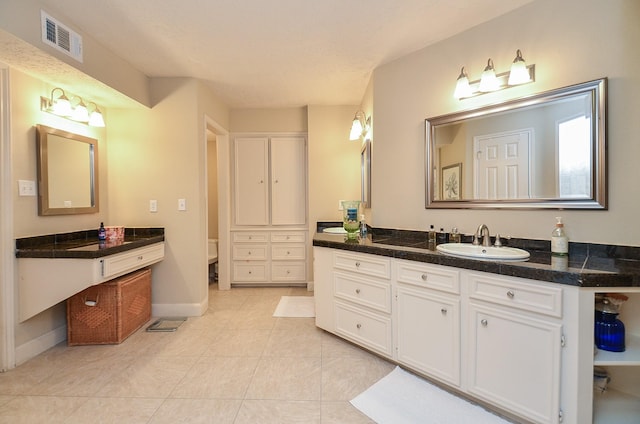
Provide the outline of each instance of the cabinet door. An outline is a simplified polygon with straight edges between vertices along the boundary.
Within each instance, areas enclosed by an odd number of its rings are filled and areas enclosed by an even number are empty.
[[[282,137],[271,139],[271,195],[272,207],[271,224],[276,225],[302,225],[306,223],[306,145],[304,137]]]
[[[469,363],[469,392],[524,417],[540,423],[558,423],[559,417],[560,353],[561,325],[544,320],[513,314],[508,311],[479,304],[471,303],[469,311],[470,326]]]
[[[268,138],[236,138],[234,144],[234,187],[235,225],[268,225],[269,221],[268,212],[269,208],[268,171]]]
[[[397,291],[397,349],[398,361],[434,377],[459,386],[460,382],[460,301],[453,296],[439,295],[429,290],[398,286]]]

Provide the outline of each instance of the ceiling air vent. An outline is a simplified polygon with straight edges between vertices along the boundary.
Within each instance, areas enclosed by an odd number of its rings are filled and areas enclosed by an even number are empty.
[[[49,15],[45,12],[41,10],[41,19],[42,41],[47,44],[72,57],[78,61],[83,63],[82,37]]]

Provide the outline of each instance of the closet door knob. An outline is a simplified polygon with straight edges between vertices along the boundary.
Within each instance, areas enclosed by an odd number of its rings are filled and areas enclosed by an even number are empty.
[[[488,323],[487,319],[482,319],[481,321],[481,325],[485,327],[489,324]]]
[[[423,274],[422,273],[421,278],[423,281],[427,281],[427,274]]]
[[[357,329],[361,329],[362,325],[359,323],[356,325]]]
[[[442,315],[446,315],[448,311],[447,310],[446,308],[441,308],[441,311]]]
[[[355,290],[356,294],[360,294],[360,289],[359,288]]]
[[[507,296],[512,299],[514,298],[515,294],[512,290],[508,290],[510,291],[507,291]]]

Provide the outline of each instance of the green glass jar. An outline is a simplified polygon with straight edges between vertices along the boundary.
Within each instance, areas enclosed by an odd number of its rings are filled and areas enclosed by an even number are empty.
[[[360,201],[342,201],[343,213],[343,227],[347,233],[347,239],[355,239],[358,237],[359,227],[359,211]]]

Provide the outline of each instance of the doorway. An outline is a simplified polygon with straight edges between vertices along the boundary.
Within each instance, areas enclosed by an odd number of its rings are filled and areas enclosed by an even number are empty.
[[[229,243],[230,213],[229,209],[230,201],[229,139],[228,131],[211,119],[205,116],[205,124],[206,150],[205,159],[207,200],[206,205],[206,231],[207,239],[217,239],[217,263],[209,265],[209,276],[213,267],[217,276],[218,288],[222,290],[230,289],[229,268],[230,260]]]

